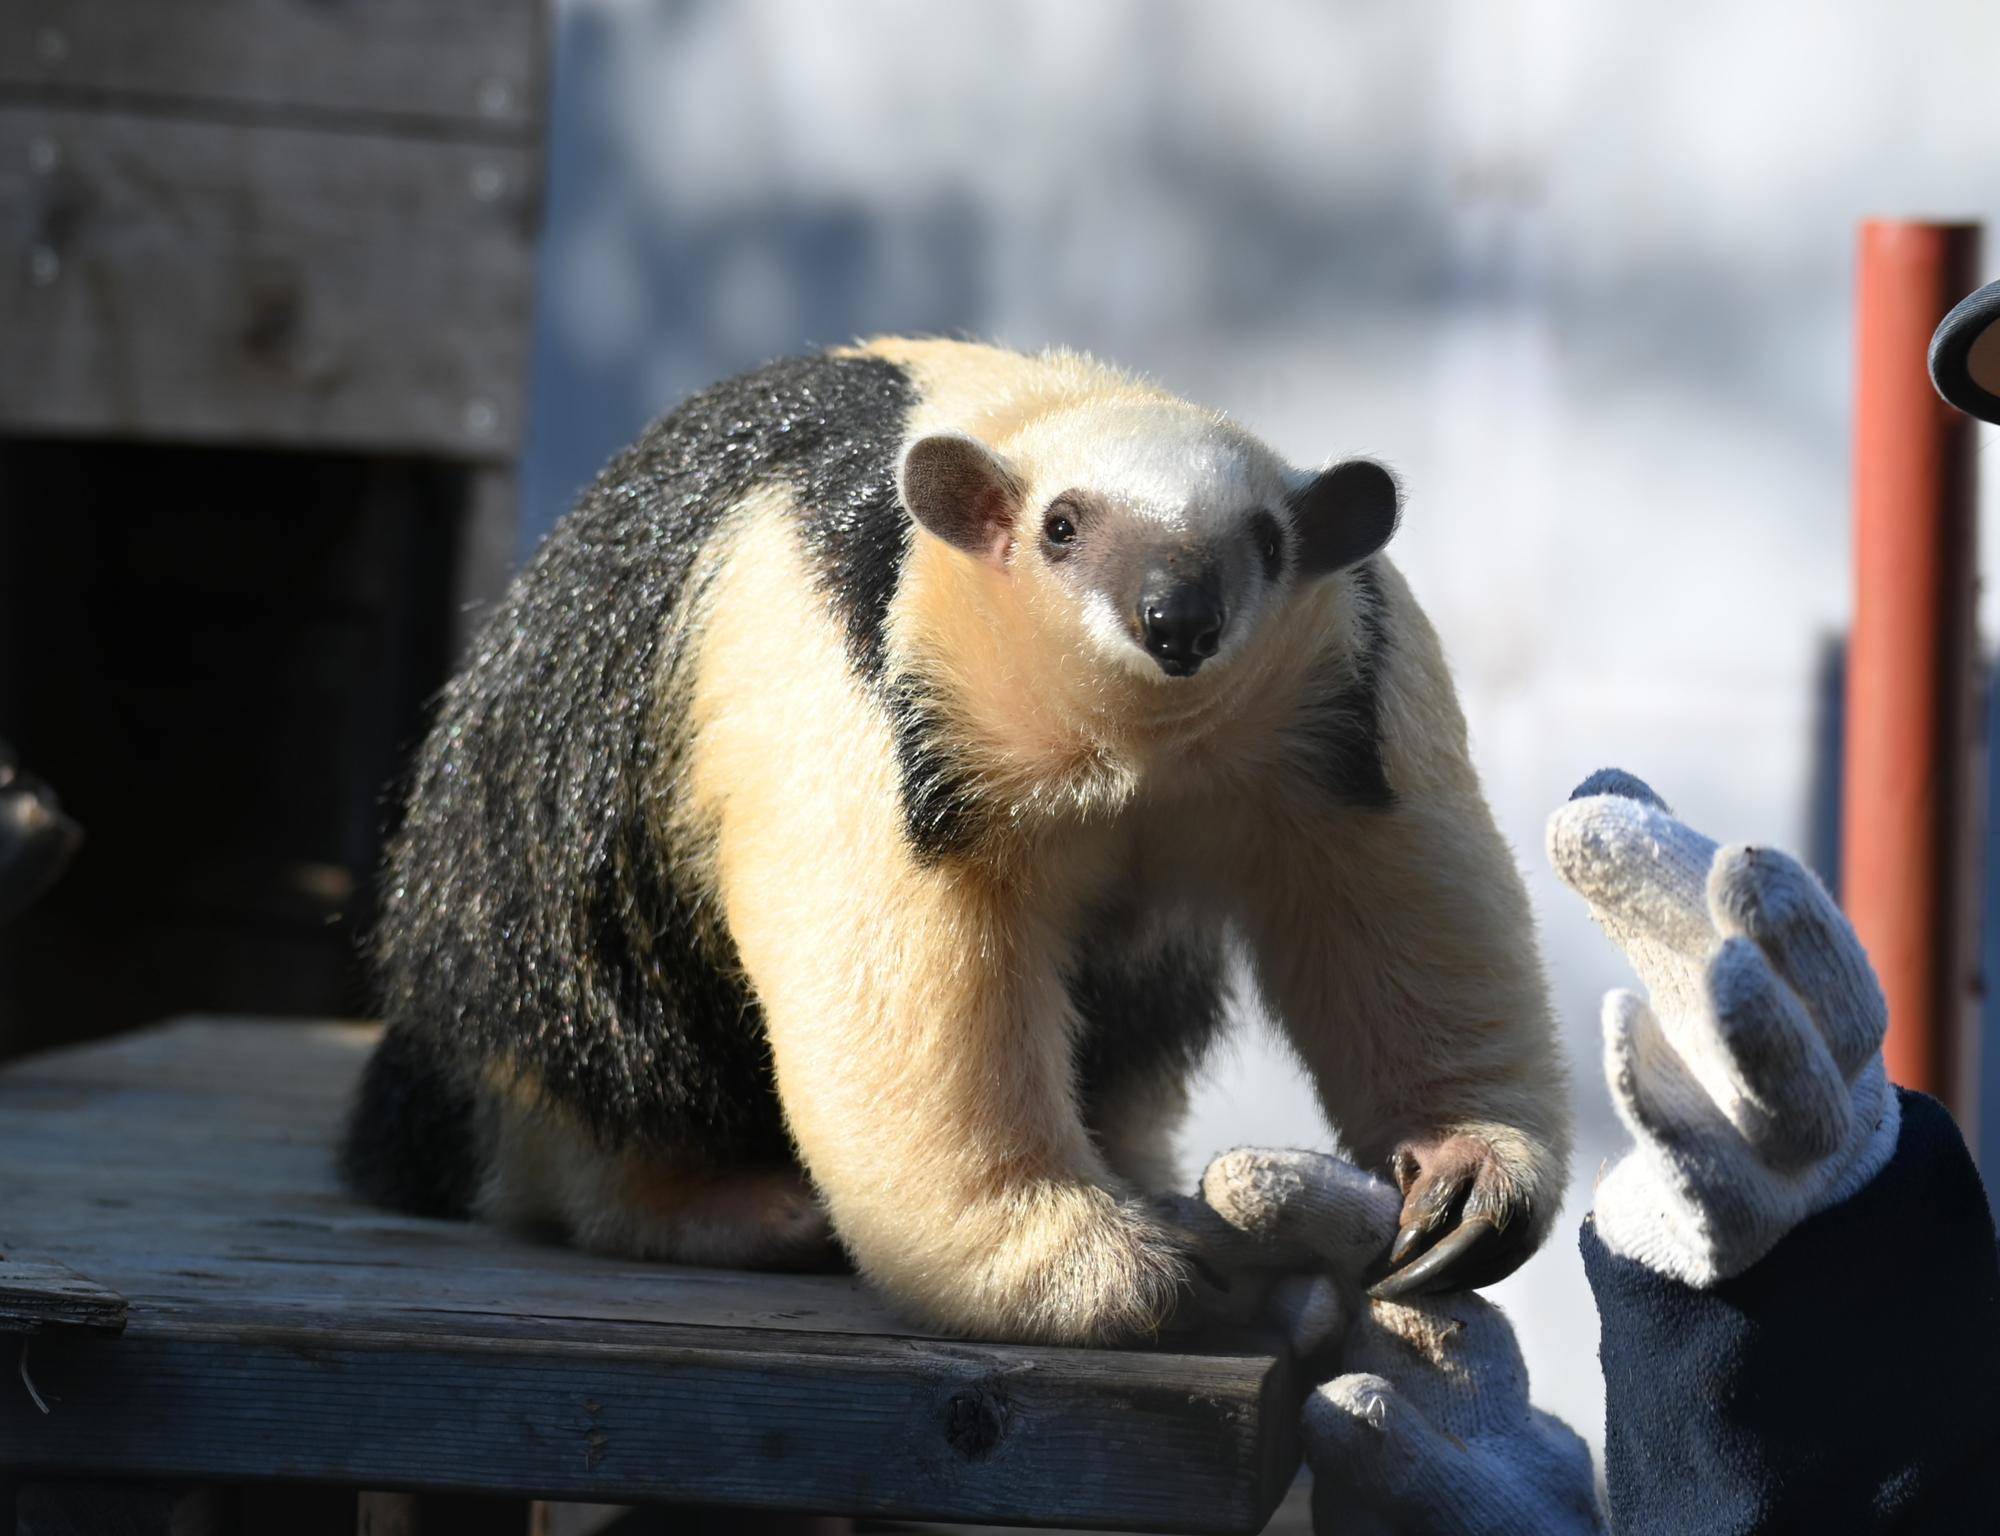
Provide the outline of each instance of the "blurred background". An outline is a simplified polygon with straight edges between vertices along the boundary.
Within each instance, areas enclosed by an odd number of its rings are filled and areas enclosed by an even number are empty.
[[[1575,1070],[1580,1132],[1570,1209],[1548,1251],[1495,1293],[1520,1327],[1539,1399],[1596,1438],[1602,1427],[1594,1316],[1572,1240],[1600,1163],[1623,1145],[1597,1066],[1598,997],[1632,978],[1541,857],[1544,818],[1595,767],[1635,770],[1712,836],[1779,841],[1831,863],[1832,718],[1824,668],[1848,612],[1854,226],[1870,214],[2000,219],[2000,139],[1989,108],[2000,12],[1972,3],[1606,7],[1579,0],[1515,4],[867,4],[650,5],[570,0],[562,17],[523,510],[530,545],[605,457],[663,405],[714,378],[801,346],[883,331],[960,331],[1021,347],[1082,346],[1231,412],[1299,462],[1371,453],[1403,475],[1410,504],[1393,552],[1446,640],[1488,792],[1528,874]],[[1215,1071],[1183,1142],[1188,1165],[1241,1142],[1327,1143],[1308,1090],[1279,1047],[1251,1033]]]
[[[1496,1292],[1520,1328],[1540,1402],[1601,1436],[1595,1325],[1572,1238],[1600,1162],[1622,1146],[1597,1067],[1598,996],[1631,978],[1540,857],[1544,818],[1595,767],[1628,767],[1710,834],[1797,846],[1834,873],[1838,729],[1829,659],[1847,621],[1855,224],[1869,214],[2000,220],[2000,139],[1990,111],[2000,12],[1971,0],[1610,7],[1577,0],[1401,5],[1029,0],[968,4],[560,0],[545,61],[529,5],[449,6],[420,68],[298,68],[305,130],[350,110],[417,148],[313,171],[295,227],[337,253],[361,237],[336,211],[355,181],[398,187],[373,232],[407,255],[302,301],[270,262],[228,278],[242,363],[227,410],[203,416],[178,387],[93,403],[58,346],[98,304],[62,245],[107,205],[77,164],[93,154],[148,229],[133,147],[69,119],[96,99],[54,88],[85,50],[28,4],[0,27],[0,73],[29,103],[0,104],[0,216],[21,230],[0,358],[0,731],[62,792],[92,838],[66,884],[0,943],[0,1048],[18,1050],[198,1006],[296,1012],[358,1006],[350,963],[388,783],[475,611],[611,452],[691,389],[769,358],[876,332],[941,332],[1090,349],[1237,416],[1299,462],[1369,453],[1399,470],[1410,506],[1394,551],[1448,645],[1488,789],[1530,880],[1574,1071],[1581,1126],[1571,1206],[1550,1249]],[[1239,1142],[1327,1143],[1297,1070],[1254,1029],[1216,1067],[1185,1136],[1188,1163]],[[385,361],[355,362],[314,327],[345,301],[377,317]],[[79,461],[78,436],[119,437],[116,455]]]

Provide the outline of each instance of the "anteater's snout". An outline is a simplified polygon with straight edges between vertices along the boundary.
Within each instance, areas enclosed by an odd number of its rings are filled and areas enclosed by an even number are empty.
[[[1168,676],[1191,676],[1205,660],[1217,653],[1227,616],[1218,595],[1204,583],[1184,582],[1148,583],[1139,602],[1138,614],[1142,643]]]

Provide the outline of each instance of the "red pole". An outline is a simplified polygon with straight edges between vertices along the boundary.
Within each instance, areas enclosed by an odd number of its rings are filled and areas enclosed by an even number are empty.
[[[1892,1080],[1941,1097],[1971,1136],[1977,1043],[1973,1011],[1977,958],[1973,768],[1978,759],[1973,691],[1976,542],[1971,431],[1967,418],[1939,401],[1926,374],[1926,350],[1935,325],[1977,282],[1979,226],[1870,220],[1861,225],[1859,249],[1854,485],[1855,609],[1848,664],[1841,858],[1843,902],[1881,977],[1891,1014],[1886,1057]]]

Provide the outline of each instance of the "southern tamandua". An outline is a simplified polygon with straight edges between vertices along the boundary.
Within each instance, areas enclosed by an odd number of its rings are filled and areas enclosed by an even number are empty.
[[[1394,480],[1367,460],[1299,471],[1229,420],[1072,352],[1031,356],[955,341],[886,339],[764,367],[688,399],[610,465],[524,569],[444,697],[391,848],[376,952],[389,1030],[366,1075],[344,1154],[353,1181],[389,1204],[549,1227],[590,1248],[691,1263],[767,1267],[820,1265],[837,1246],[906,1310],[939,1327],[993,1337],[1104,1343],[1148,1335],[1187,1317],[1188,1242],[1152,1199],[1175,1181],[1170,1139],[1223,1015],[1233,945],[1304,1064],[1349,1154],[1396,1177],[1407,1196],[1395,1256],[1419,1289],[1483,1284],[1513,1269],[1542,1238],[1561,1200],[1568,1145],[1565,1087],[1523,885],[1480,792],[1439,641],[1382,549],[1399,516]]]

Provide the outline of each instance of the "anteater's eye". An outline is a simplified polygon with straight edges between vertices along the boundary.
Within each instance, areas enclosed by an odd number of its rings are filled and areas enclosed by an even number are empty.
[[[1045,520],[1044,532],[1047,539],[1053,544],[1064,545],[1071,543],[1076,538],[1076,530],[1069,516],[1060,511],[1052,511]]]

